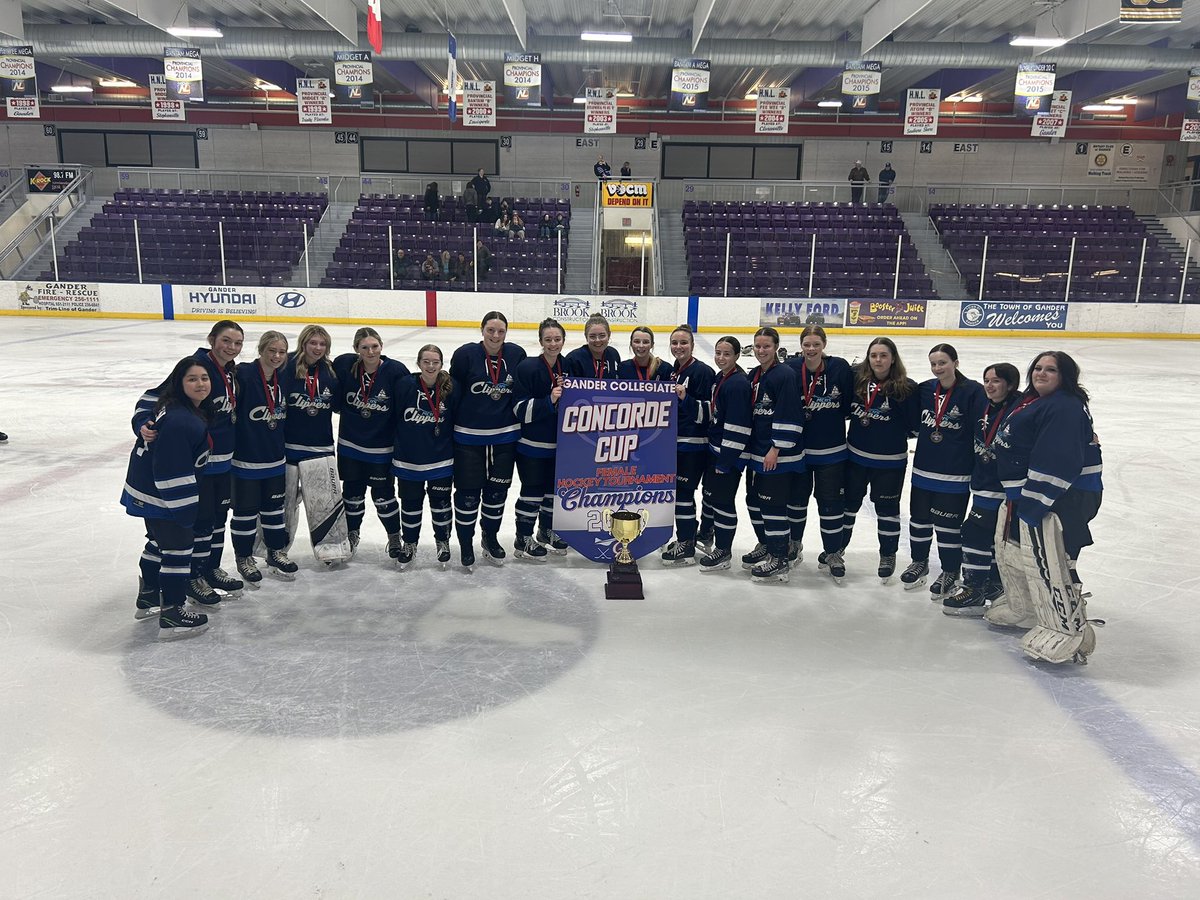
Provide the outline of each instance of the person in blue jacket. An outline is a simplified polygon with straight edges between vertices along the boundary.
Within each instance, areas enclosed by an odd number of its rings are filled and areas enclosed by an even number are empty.
[[[908,456],[908,440],[916,434],[919,418],[917,384],[908,377],[896,345],[889,338],[879,337],[870,342],[865,358],[855,370],[855,383],[847,441],[849,452],[845,475],[845,523],[843,529],[843,547],[849,547],[857,514],[869,489],[876,514],[880,557],[877,576],[887,584],[895,573],[896,557],[901,530],[900,504]]]
[[[975,460],[971,481],[971,509],[962,527],[963,580],[960,588],[955,594],[943,600],[943,612],[949,616],[983,617],[986,604],[996,599],[1004,592],[995,566],[993,550],[997,517],[1006,496],[999,478],[993,445],[997,435],[1020,398],[1020,371],[1011,363],[996,363],[983,370],[982,384],[989,403],[975,427],[974,447]]]
[[[918,390],[919,406],[918,436],[911,480],[909,533],[912,561],[902,574],[900,579],[905,590],[913,590],[926,583],[929,572],[929,558],[933,537],[937,536],[941,573],[930,587],[932,601],[940,603],[957,589],[962,560],[961,529],[970,496],[970,482],[975,463],[974,430],[988,403],[981,385],[960,373],[957,350],[947,342],[931,348],[928,357],[934,378],[922,383]]]
[[[157,611],[159,626],[158,637],[163,640],[198,634],[208,626],[208,616],[185,609],[187,587],[191,577],[196,518],[200,505],[200,483],[213,445],[208,432],[211,385],[208,369],[192,356],[179,361],[158,394],[146,424],[155,434],[151,444],[139,435],[130,456],[121,502],[129,515],[144,519],[148,539],[147,552],[142,554],[139,597],[135,609],[135,618],[149,620]]]
[[[846,359],[826,354],[827,336],[821,325],[809,324],[803,330],[801,336],[801,354],[786,361],[796,372],[805,418],[805,469],[800,478],[795,503],[789,503],[792,544],[798,548],[802,545],[809,501],[815,491],[820,524],[820,532],[823,548],[818,559],[819,568],[828,572],[837,583],[846,575],[842,553],[843,539],[845,462],[847,458],[846,421],[854,391],[854,375]]]
[[[538,332],[542,353],[535,358],[526,359],[517,366],[513,411],[520,425],[520,437],[516,445],[516,467],[521,485],[516,507],[516,531],[515,558],[535,561],[544,560],[548,554],[565,555],[568,545],[553,533],[554,486],[557,443],[558,406],[565,374],[561,353],[566,334],[562,325],[552,317],[540,322]]]
[[[631,358],[623,361],[618,365],[617,376],[618,380],[637,381],[671,381],[673,370],[671,364],[661,359],[653,352],[655,337],[652,330],[645,326],[637,326],[632,330],[630,341]]]
[[[566,357],[566,374],[575,377],[602,380],[614,380],[621,362],[619,353],[610,346],[611,328],[607,318],[599,314],[592,314],[585,324],[584,332],[586,344],[569,352]]]
[[[421,529],[424,497],[428,495],[438,563],[444,571],[450,560],[449,540],[452,523],[451,493],[454,453],[453,430],[460,397],[452,379],[443,367],[443,353],[437,345],[428,344],[420,348],[417,358],[418,372],[401,379],[396,388],[396,426],[392,464],[399,485],[402,544],[396,560],[399,569],[406,570],[414,561]]]
[[[690,326],[680,325],[670,334],[670,348],[674,361],[672,374],[678,396],[676,494],[675,513],[676,539],[664,549],[661,558],[665,566],[686,566],[696,563],[696,546],[711,550],[714,538],[713,514],[707,507],[701,519],[702,527],[698,530],[695,501],[708,461],[708,425],[704,413],[705,405],[710,402],[715,375],[713,369],[705,363],[694,358],[695,340]]]

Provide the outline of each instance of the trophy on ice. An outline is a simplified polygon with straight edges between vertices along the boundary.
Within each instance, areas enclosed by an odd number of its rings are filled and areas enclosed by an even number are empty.
[[[605,592],[606,599],[644,599],[642,579],[636,562],[629,550],[629,545],[641,535],[648,523],[649,515],[645,509],[635,512],[623,509],[616,511],[607,508],[602,515],[602,525],[620,545],[608,570]]]

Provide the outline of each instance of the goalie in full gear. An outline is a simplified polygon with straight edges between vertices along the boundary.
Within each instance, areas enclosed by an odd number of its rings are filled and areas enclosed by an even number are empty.
[[[1007,503],[997,525],[996,559],[1005,590],[1004,597],[987,610],[986,617],[991,624],[1029,628],[1020,643],[1027,656],[1054,663],[1085,662],[1096,646],[1092,622],[1087,618],[1085,596],[1075,568],[1079,551],[1093,542],[1088,525],[1099,510],[1102,490],[1100,452],[1088,407],[1088,394],[1079,384],[1079,367],[1068,354],[1053,351],[1040,354],[1029,367],[1028,388],[997,436],[994,449]]]

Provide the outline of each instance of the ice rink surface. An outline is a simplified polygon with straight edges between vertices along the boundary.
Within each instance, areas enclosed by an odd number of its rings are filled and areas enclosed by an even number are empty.
[[[303,570],[294,585],[275,581],[220,610],[206,635],[165,645],[133,613],[142,528],[118,506],[135,399],[204,341],[207,323],[0,318],[0,488],[0,897],[621,898],[1192,898],[1200,896],[1200,580],[1196,540],[1200,455],[1191,410],[1200,391],[1195,342],[968,337],[956,341],[965,373],[975,378],[993,361],[1026,366],[1038,350],[1063,347],[1080,362],[1104,450],[1106,498],[1080,566],[1092,616],[1108,619],[1089,666],[1046,667],[1023,658],[1015,634],[944,616],[927,594],[878,584],[872,516],[865,505],[840,587],[818,573],[815,504],[803,563],[786,586],[751,585],[740,569],[710,577],[644,560],[645,601],[604,601],[604,569],[574,556],[540,565],[511,561],[501,569],[435,572],[428,518],[415,570],[389,569],[382,527],[369,511],[359,555],[346,571],[318,571],[303,535],[292,553]],[[384,328],[385,352],[411,366],[419,345],[435,341],[447,355],[477,332]],[[929,378],[925,354],[938,337],[897,339],[912,377]],[[829,352],[854,360],[872,335],[832,334]],[[348,351],[352,327],[334,327],[335,353]],[[734,552],[749,550],[754,538],[744,515]],[[714,334],[699,337],[697,357],[710,360]],[[502,537],[511,551],[513,491]],[[510,336],[533,351],[532,331]]]

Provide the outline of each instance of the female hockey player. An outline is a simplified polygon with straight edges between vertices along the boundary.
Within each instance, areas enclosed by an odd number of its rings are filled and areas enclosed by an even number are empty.
[[[688,393],[681,401],[681,416],[693,417],[694,413],[693,403],[702,408],[700,412],[708,426],[708,464],[703,481],[703,502],[712,512],[714,523],[714,548],[698,563],[701,573],[711,573],[729,569],[731,565],[731,550],[737,523],[735,498],[745,460],[744,453],[752,431],[752,404],[750,383],[738,362],[742,353],[740,342],[732,336],[724,336],[715,343],[714,362],[717,370],[709,399],[703,402],[694,399]]]
[[[1020,398],[1020,373],[1016,367],[1008,363],[995,363],[984,370],[982,382],[989,405],[976,425],[974,443],[975,459],[971,482],[972,508],[962,527],[963,584],[957,593],[943,601],[943,613],[953,616],[979,617],[983,615],[987,603],[998,598],[1002,591],[993,561],[993,548],[997,517],[1005,495],[999,478],[993,445],[996,436]]]
[[[1072,357],[1060,350],[1038,354],[1028,369],[1028,387],[1000,430],[994,444],[999,474],[1007,495],[1006,509],[997,526],[996,555],[1005,590],[1004,598],[988,609],[986,616],[992,624],[1032,626],[1021,641],[1026,655],[1054,663],[1073,662],[1085,663],[1095,647],[1095,634],[1086,614],[1085,599],[1076,569],[1078,552],[1093,542],[1088,524],[1099,511],[1102,493],[1100,452],[1088,406],[1089,396],[1079,382],[1079,367]]]
[[[957,352],[951,344],[943,343],[933,347],[927,355],[934,378],[921,384],[918,391],[920,417],[910,490],[910,547],[912,562],[900,576],[904,590],[914,590],[926,583],[929,571],[928,561],[933,538],[936,532],[941,573],[930,588],[933,602],[941,602],[957,589],[962,560],[961,529],[970,495],[970,482],[975,460],[974,429],[987,405],[987,397],[978,383],[965,377],[959,369]]]
[[[843,548],[849,546],[857,513],[869,488],[876,515],[880,554],[878,577],[887,584],[894,574],[900,533],[900,503],[908,454],[907,440],[916,433],[919,417],[917,384],[908,377],[895,344],[889,338],[879,337],[869,343],[865,360],[856,368],[847,444],[849,452],[845,475],[845,522],[843,530]]]
[[[454,499],[455,521],[462,567],[469,572],[474,566],[474,537],[477,519],[481,518],[481,544],[485,559],[495,565],[502,565],[505,553],[498,539],[505,504],[514,469],[515,446],[520,437],[520,426],[513,413],[515,373],[527,354],[520,346],[506,342],[507,318],[499,311],[488,311],[481,321],[482,341],[461,346],[452,357],[450,372],[461,398],[454,429],[455,448],[454,467],[455,494]]]
[[[818,560],[820,569],[827,570],[837,583],[844,579],[843,538],[845,461],[848,454],[846,439],[846,420],[854,390],[854,377],[850,366],[844,358],[826,355],[827,337],[821,325],[808,325],[801,332],[801,356],[789,358],[788,365],[795,369],[804,411],[805,446],[805,471],[799,476],[799,491],[795,508],[789,508],[792,543],[801,546],[806,523],[809,501],[815,489],[823,549]]]
[[[163,640],[198,634],[208,626],[208,616],[185,609],[186,590],[191,577],[195,522],[200,505],[200,483],[213,445],[208,434],[211,382],[207,367],[192,356],[179,361],[158,393],[147,423],[155,438],[149,446],[140,435],[130,456],[121,503],[130,515],[144,519],[148,537],[147,552],[142,553],[139,597],[134,617],[147,620],[157,612],[159,624],[158,637]]]
[[[258,361],[237,366],[237,384],[240,411],[237,418],[233,462],[233,511],[231,535],[239,572],[247,584],[255,587],[263,578],[253,555],[258,528],[262,528],[268,571],[284,580],[293,581],[298,567],[286,554],[288,539],[285,521],[285,424],[287,407],[281,372],[287,361],[288,343],[284,335],[276,331],[266,331],[258,342]]]
[[[672,374],[679,400],[677,422],[677,461],[675,513],[676,539],[664,549],[661,558],[665,566],[687,566],[696,563],[696,544],[711,550],[713,537],[713,518],[709,511],[701,518],[704,526],[697,535],[696,498],[708,461],[708,426],[704,408],[710,403],[715,373],[710,366],[694,358],[694,334],[688,325],[680,325],[670,334],[670,350],[675,361]]]
[[[524,360],[517,367],[515,390],[514,413],[520,425],[520,437],[516,445],[516,466],[520,480],[520,491],[516,506],[516,531],[515,558],[537,561],[546,559],[548,552],[564,556],[568,547],[552,530],[553,497],[556,459],[557,405],[561,396],[564,369],[561,351],[565,341],[565,329],[555,319],[547,318],[540,323],[538,333],[542,352],[538,357]],[[535,523],[539,528],[534,538]]]
[[[360,530],[365,513],[366,493],[369,485],[376,512],[388,536],[387,547],[390,558],[398,558],[401,548],[399,504],[391,468],[395,430],[396,391],[398,382],[410,374],[405,364],[384,356],[382,339],[374,328],[362,327],[355,332],[353,344],[354,353],[340,355],[334,360],[341,414],[338,433],[338,469],[343,485],[350,552],[354,553],[360,541]]]
[[[575,349],[566,355],[566,375],[584,378],[607,379],[615,379],[621,360],[618,352],[610,346],[611,330],[608,320],[602,315],[597,314],[589,317],[585,325],[585,335],[586,345]]]
[[[617,378],[621,380],[658,381],[671,381],[673,369],[671,365],[654,355],[653,350],[655,340],[653,330],[644,326],[636,326],[631,333],[630,346],[633,357],[618,364]]]
[[[448,373],[443,368],[443,354],[439,347],[428,343],[419,350],[417,360],[418,372],[398,381],[396,392],[396,427],[392,460],[392,470],[399,482],[402,543],[396,559],[400,570],[406,570],[414,561],[421,529],[424,497],[428,495],[438,563],[444,571],[450,560],[449,538],[452,522],[451,493],[454,453],[453,428],[460,395]]]
[[[759,541],[755,549],[742,557],[742,565],[759,582],[788,581],[790,531],[787,504],[794,493],[795,482],[804,470],[803,415],[794,372],[789,366],[779,364],[779,335],[777,329],[765,327],[757,330],[754,337],[754,354],[759,363],[749,374],[752,392],[752,428],[747,451],[748,462],[746,501]]]

